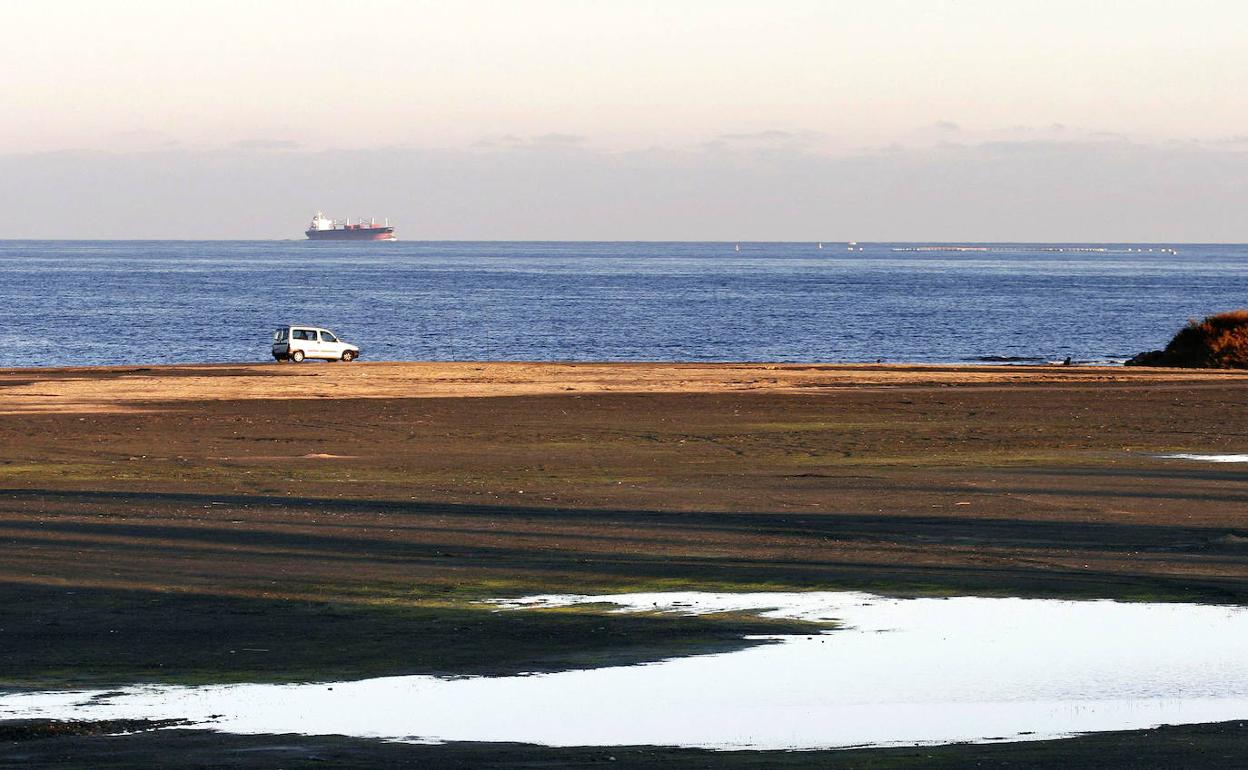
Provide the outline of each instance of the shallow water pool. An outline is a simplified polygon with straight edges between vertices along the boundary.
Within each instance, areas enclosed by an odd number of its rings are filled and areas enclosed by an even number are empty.
[[[125,718],[182,718],[227,732],[333,734],[412,741],[504,741],[555,745],[656,745],[719,748],[794,749],[1051,738],[1092,731],[1144,728],[1164,723],[1191,723],[1248,718],[1248,612],[1236,607],[984,598],[890,599],[857,592],[735,594],[683,593],[532,597],[498,605],[503,612],[596,602],[616,603],[619,612],[709,612],[752,609],[766,616],[838,622],[838,627],[816,635],[776,637],[775,642],[735,652],[682,658],[652,664],[540,675],[451,679],[409,676],[330,684],[138,687],[117,692],[23,693],[0,696],[0,718],[114,719]]]
[[[1219,463],[1243,463],[1248,462],[1248,454],[1208,454],[1186,453],[1178,453],[1174,454],[1160,455],[1159,457],[1163,459],[1172,459],[1197,461]]]

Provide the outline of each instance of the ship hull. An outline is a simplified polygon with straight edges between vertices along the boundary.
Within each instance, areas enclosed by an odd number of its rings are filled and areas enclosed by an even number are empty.
[[[360,241],[391,241],[396,240],[393,227],[356,227],[354,228],[340,228],[325,230],[306,230],[305,234],[309,240]]]

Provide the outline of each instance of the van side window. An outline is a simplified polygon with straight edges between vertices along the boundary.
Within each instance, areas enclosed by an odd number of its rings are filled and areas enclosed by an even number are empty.
[[[321,341],[328,342],[337,342],[337,338],[331,333],[327,331],[321,331]]]
[[[310,339],[306,330],[298,329],[293,331],[293,338],[297,340],[306,340]]]

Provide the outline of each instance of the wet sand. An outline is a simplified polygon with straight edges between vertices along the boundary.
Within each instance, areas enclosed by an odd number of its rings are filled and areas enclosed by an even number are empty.
[[[536,613],[518,624],[481,612],[474,600],[531,593],[666,589],[859,589],[898,594],[984,594],[1243,602],[1248,598],[1248,467],[1157,458],[1159,454],[1248,452],[1248,374],[1123,368],[608,364],[359,363],[0,370],[0,681],[10,686],[81,686],[140,681],[279,681],[412,673],[494,673],[628,662],[740,643],[750,621],[739,618],[689,620]]]

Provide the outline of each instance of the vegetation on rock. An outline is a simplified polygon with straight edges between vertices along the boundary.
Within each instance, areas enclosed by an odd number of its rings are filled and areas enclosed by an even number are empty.
[[[1204,368],[1248,368],[1248,311],[1242,309],[1211,315],[1199,321],[1193,319],[1173,337],[1164,350],[1145,351],[1126,361],[1126,365]]]

